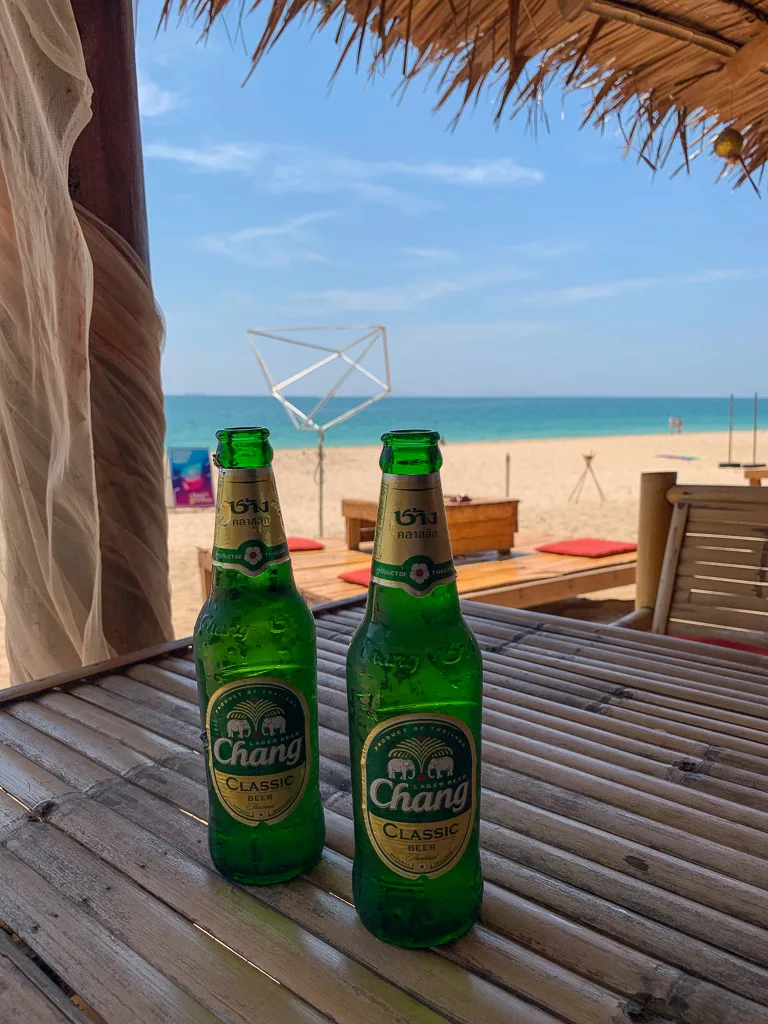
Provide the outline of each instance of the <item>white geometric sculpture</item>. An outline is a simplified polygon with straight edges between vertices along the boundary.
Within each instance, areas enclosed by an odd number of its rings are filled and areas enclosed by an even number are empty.
[[[296,428],[300,430],[315,430],[318,435],[318,462],[317,479],[319,491],[319,536],[323,536],[324,442],[325,431],[351,417],[386,396],[391,390],[391,383],[386,330],[384,326],[366,326],[303,327],[247,330],[252,348],[272,395],[283,405]],[[280,381],[276,381],[254,339],[266,339],[321,352],[326,354],[310,365]],[[304,412],[284,394],[287,388],[337,360],[340,362],[338,379],[308,414]],[[377,393],[329,420],[321,422],[320,414],[326,404],[355,373],[361,374],[379,389]],[[354,332],[357,336],[339,348],[288,336],[294,333],[337,331]],[[362,365],[362,360],[380,346],[384,369],[384,380]]]

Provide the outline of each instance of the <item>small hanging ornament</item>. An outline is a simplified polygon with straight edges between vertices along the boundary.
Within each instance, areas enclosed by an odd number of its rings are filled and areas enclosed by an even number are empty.
[[[723,158],[730,164],[740,163],[742,155],[744,143],[744,139],[741,133],[737,130],[733,128],[725,128],[716,138],[714,144],[714,151],[717,156]]]
[[[760,192],[749,171],[743,157],[744,139],[743,134],[731,126],[722,130],[715,139],[713,147],[715,155],[725,160],[726,164],[731,166],[740,165],[744,176],[749,182],[760,199]]]

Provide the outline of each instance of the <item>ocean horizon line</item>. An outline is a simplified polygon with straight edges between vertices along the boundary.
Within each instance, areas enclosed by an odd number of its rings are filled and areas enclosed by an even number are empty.
[[[510,441],[556,438],[661,435],[670,433],[670,421],[681,421],[685,434],[727,431],[729,424],[729,402],[727,397],[678,397],[532,396],[523,398],[424,396],[388,396],[327,430],[324,441],[328,447],[351,447],[376,445],[384,431],[421,425],[439,430],[447,442]],[[217,428],[257,423],[270,429],[274,446],[294,449],[314,447],[317,442],[315,429],[297,429],[282,406],[272,396],[167,396],[166,395],[167,445],[178,447],[215,447]],[[754,399],[745,397],[734,400],[734,430],[753,429]],[[349,407],[351,399],[333,397],[323,407],[322,420],[326,423],[342,415]],[[768,398],[759,404],[759,416],[768,425]]]

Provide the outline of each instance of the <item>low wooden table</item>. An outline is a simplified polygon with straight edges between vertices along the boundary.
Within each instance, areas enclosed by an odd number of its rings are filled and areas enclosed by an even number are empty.
[[[459,561],[457,565],[457,582],[459,594],[464,598],[517,608],[527,608],[594,592],[634,584],[636,574],[636,554],[632,553],[596,558],[556,555],[535,550],[536,546],[554,538],[542,536],[516,548],[510,557],[495,556]],[[365,593],[362,587],[340,580],[338,574],[370,567],[371,554],[348,550],[343,538],[323,538],[324,550],[294,552],[291,557],[297,586],[309,604],[314,605]],[[202,601],[210,591],[212,570],[211,548],[198,548]]]
[[[508,553],[514,545],[514,537],[518,527],[518,501],[511,499],[492,499],[478,498],[465,502],[453,502],[446,496],[445,504],[448,529],[454,557],[494,550],[504,554]],[[377,500],[342,499],[342,514],[346,521],[346,533],[347,547],[351,550],[359,550],[361,542],[373,539],[378,507]]]
[[[745,468],[744,473],[745,477],[748,481],[750,486],[761,486],[763,479],[768,479],[768,468],[760,467],[754,468]]]
[[[21,943],[0,931],[0,1023],[5,1024],[88,1024],[68,996],[72,991],[107,1024],[329,1024],[766,1024],[768,1010],[768,660],[668,638],[465,602],[464,609],[483,649],[485,662],[482,840],[486,887],[481,922],[466,937],[438,951],[411,952],[383,945],[361,928],[352,905],[351,864],[353,849],[344,667],[345,649],[362,613],[359,600],[318,608],[321,780],[329,833],[326,854],[314,872],[289,884],[251,890],[225,882],[210,868],[205,831],[207,804],[193,668],[187,640],[105,665],[0,693],[0,918]]]

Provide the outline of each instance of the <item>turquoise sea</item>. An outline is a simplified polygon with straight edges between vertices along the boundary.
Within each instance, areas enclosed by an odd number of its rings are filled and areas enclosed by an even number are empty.
[[[728,428],[728,398],[526,397],[516,398],[421,397],[389,396],[327,432],[326,443],[333,446],[376,445],[384,430],[411,427],[436,428],[450,442],[617,435],[666,434],[670,415],[683,419],[684,433],[722,431]],[[282,406],[272,397],[168,395],[166,399],[167,445],[215,447],[215,431],[225,426],[266,425],[271,431],[275,447],[288,448],[315,447],[315,431],[297,431]],[[753,398],[735,400],[735,429],[752,429]],[[325,422],[350,407],[350,398],[332,399],[324,409]],[[762,425],[768,427],[768,399],[759,402]],[[295,400],[308,411],[317,401],[309,397]]]

